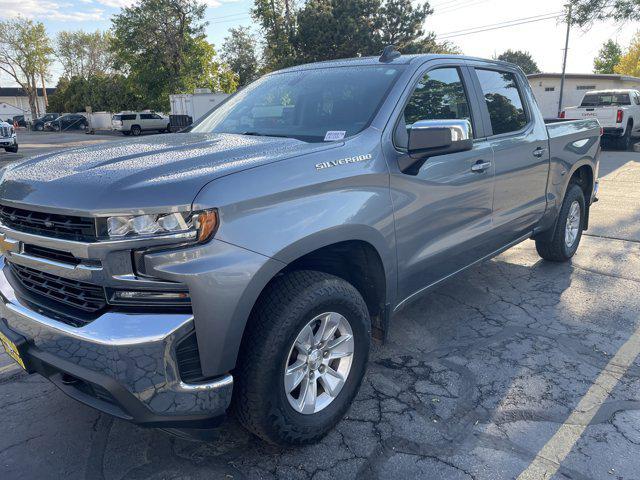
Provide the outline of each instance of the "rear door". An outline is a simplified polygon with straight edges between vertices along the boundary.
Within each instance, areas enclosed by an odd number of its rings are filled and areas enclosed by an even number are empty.
[[[458,61],[450,60],[431,61],[415,75],[403,99],[396,109],[391,137],[384,140],[385,156],[389,159],[391,195],[394,208],[399,276],[398,285],[400,297],[407,298],[488,254],[492,248],[486,237],[491,233],[494,170],[492,147],[483,136],[482,120],[466,66]],[[415,171],[401,171],[398,164],[407,154],[407,126],[421,120],[448,120],[470,119],[474,128],[474,145],[472,150],[428,158]],[[472,168],[477,164],[486,167],[482,169]]]
[[[501,65],[477,64],[473,69],[476,88],[479,96],[489,143],[493,151],[495,168],[495,188],[493,198],[493,220],[496,246],[504,246],[530,232],[541,218],[546,208],[546,190],[550,161],[547,129],[525,78],[518,70]]]

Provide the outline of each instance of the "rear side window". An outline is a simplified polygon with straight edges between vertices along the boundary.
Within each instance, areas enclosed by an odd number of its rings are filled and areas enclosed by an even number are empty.
[[[143,120],[147,120],[152,119],[155,117],[151,114],[140,114],[140,118]]]
[[[629,94],[625,93],[601,93],[599,94],[587,94],[583,99],[581,106],[582,107],[616,106],[632,105]]]
[[[504,134],[521,130],[526,126],[528,122],[520,89],[515,74],[508,72],[490,70],[476,69],[477,74],[487,106],[494,135]]]

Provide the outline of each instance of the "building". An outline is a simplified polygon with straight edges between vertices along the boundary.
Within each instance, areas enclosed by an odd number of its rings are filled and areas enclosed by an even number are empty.
[[[586,91],[593,90],[622,89],[640,89],[640,78],[631,76],[612,74],[566,74],[563,98],[563,108],[580,105]],[[560,90],[561,74],[557,73],[540,73],[527,76],[544,117],[552,118],[557,116]]]
[[[4,120],[11,118],[16,115],[24,115],[31,116],[31,112],[28,98],[24,91],[19,87],[0,87],[0,117]],[[38,89],[38,103],[40,112],[45,114],[46,110],[44,99],[42,96],[42,89]],[[50,96],[55,92],[55,88],[47,88],[47,95]]]

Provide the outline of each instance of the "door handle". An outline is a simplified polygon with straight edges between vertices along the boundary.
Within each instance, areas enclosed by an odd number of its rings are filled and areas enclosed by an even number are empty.
[[[479,160],[479,161],[474,164],[471,168],[471,171],[477,173],[481,173],[483,172],[491,166],[491,162]]]
[[[535,151],[534,149],[533,155],[537,158],[541,158],[546,150],[545,148],[538,147]]]

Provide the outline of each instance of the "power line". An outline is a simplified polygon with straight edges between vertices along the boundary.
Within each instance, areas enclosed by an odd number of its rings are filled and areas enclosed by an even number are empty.
[[[485,3],[489,0],[467,0],[466,2],[460,3],[453,5],[448,6],[440,10],[436,9],[433,15],[434,16],[450,13],[461,9],[470,7]]]
[[[561,18],[563,15],[554,15],[552,16],[544,17],[536,19],[523,21],[511,21],[515,23],[506,24],[489,28],[479,27],[475,29],[471,29],[463,33],[451,34],[444,34],[436,37],[440,40],[452,38],[495,30],[507,28],[520,25],[555,19]]]
[[[438,35],[441,36],[446,36],[461,33],[469,32],[477,29],[481,29],[506,25],[514,22],[518,22],[526,20],[540,19],[542,17],[556,16],[560,15],[564,12],[549,12],[549,13],[509,20],[481,26],[475,27],[471,27],[459,30],[447,32]]]

